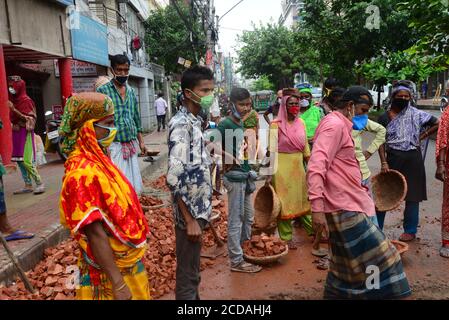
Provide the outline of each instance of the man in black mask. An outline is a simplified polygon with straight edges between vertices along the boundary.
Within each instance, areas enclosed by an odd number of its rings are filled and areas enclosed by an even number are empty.
[[[111,145],[109,149],[112,161],[126,176],[133,186],[137,194],[141,193],[143,189],[143,185],[137,158],[137,151],[139,147],[142,154],[146,154],[146,148],[143,140],[140,113],[137,98],[133,88],[130,87],[127,83],[129,76],[130,62],[127,56],[120,54],[111,57],[111,72],[113,76],[112,80],[104,85],[97,88],[97,92],[102,93],[110,97],[113,101],[115,109],[114,121],[117,128],[117,133],[114,141]]]

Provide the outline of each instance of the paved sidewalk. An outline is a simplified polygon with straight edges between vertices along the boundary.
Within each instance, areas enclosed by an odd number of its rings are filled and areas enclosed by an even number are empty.
[[[47,154],[48,163],[38,169],[38,170],[46,185],[47,189],[45,193],[40,195],[29,194],[21,195],[13,195],[14,191],[24,186],[19,171],[8,173],[4,178],[5,192],[8,217],[13,227],[32,232],[36,235],[33,239],[7,242],[17,257],[22,267],[26,270],[30,270],[43,258],[44,250],[58,244],[69,236],[69,232],[60,225],[58,203],[64,169],[63,163],[56,154]],[[143,162],[143,158],[138,158],[143,177],[149,179],[156,178],[163,174],[166,167],[168,149],[166,141],[166,131],[149,133],[145,136],[144,140],[149,150],[161,150],[160,156],[154,157],[155,163]],[[15,279],[17,273],[3,247],[0,245],[0,284],[9,282]]]

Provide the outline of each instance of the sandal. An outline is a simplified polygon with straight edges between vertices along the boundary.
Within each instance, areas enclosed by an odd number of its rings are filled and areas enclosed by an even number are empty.
[[[293,250],[297,250],[298,247],[297,246],[293,240],[289,240],[291,241],[287,241],[288,249]]]
[[[449,247],[444,246],[442,247],[441,247],[439,252],[440,256],[445,258],[449,258]]]
[[[322,270],[328,270],[329,268],[329,258],[330,257],[326,256],[314,261],[317,265],[316,264],[317,269]]]
[[[13,192],[14,195],[25,194],[34,192],[33,191],[33,189],[31,188],[24,188]]]
[[[231,271],[237,272],[250,273],[256,273],[263,269],[262,268],[262,267],[243,261],[240,264],[234,267],[231,267]]]
[[[326,249],[321,248],[319,249],[312,249],[311,254],[312,252],[312,255],[319,257],[324,257],[328,255],[328,250]]]
[[[10,234],[6,236],[5,235],[5,240],[8,241],[19,240],[26,239],[30,239],[34,237],[35,235],[32,233],[20,230],[17,230]]]
[[[409,242],[415,240],[416,236],[415,234],[403,233],[399,238],[399,240],[405,242]]]
[[[44,193],[45,191],[45,185],[43,184],[39,184],[41,185],[38,185],[34,191],[34,193],[35,195]]]

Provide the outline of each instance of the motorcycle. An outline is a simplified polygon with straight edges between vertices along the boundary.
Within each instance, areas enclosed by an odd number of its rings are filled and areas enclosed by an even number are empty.
[[[67,158],[67,155],[62,152],[60,146],[61,138],[58,131],[62,120],[56,120],[49,117],[53,115],[53,111],[48,111],[45,113],[46,121],[46,131],[43,133],[46,134],[45,143],[45,152],[57,153],[64,162]]]

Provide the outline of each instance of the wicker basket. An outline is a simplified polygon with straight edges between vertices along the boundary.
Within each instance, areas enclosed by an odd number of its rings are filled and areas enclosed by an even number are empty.
[[[271,223],[271,224],[266,227],[262,229],[259,228],[255,225],[252,226],[252,231],[251,235],[260,235],[263,233],[269,236],[273,235],[276,233],[277,227],[277,221]]]
[[[286,249],[282,252],[280,254],[269,256],[261,257],[257,257],[251,256],[244,254],[243,256],[245,260],[251,263],[262,265],[269,264],[275,262],[288,254],[288,247],[286,244]]]
[[[388,211],[396,209],[404,200],[406,196],[407,192],[407,183],[405,177],[399,172],[395,170],[390,170],[386,172],[378,174],[372,178],[372,187],[375,204],[378,211]]]
[[[279,214],[281,210],[281,204],[279,199],[275,192],[274,188],[270,185],[265,185],[259,189],[255,195],[254,206],[255,229],[263,231],[268,228],[274,223],[275,223]]]
[[[390,240],[390,241],[396,248],[400,254],[401,256],[409,249],[409,245],[406,243],[401,241],[395,240]]]

